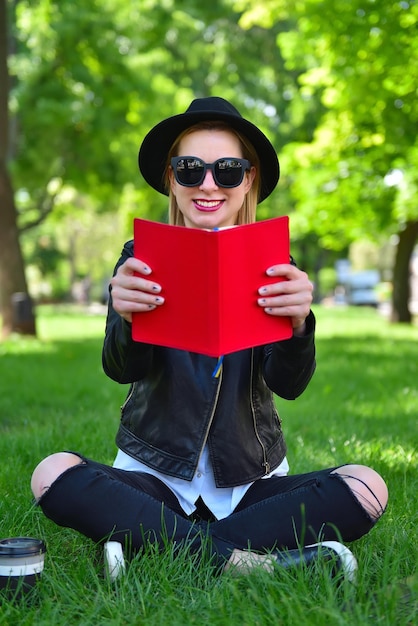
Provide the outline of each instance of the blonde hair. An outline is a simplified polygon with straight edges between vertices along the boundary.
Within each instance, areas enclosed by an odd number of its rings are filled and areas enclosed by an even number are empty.
[[[237,220],[237,225],[240,225],[255,222],[260,186],[260,164],[258,156],[253,146],[244,135],[232,128],[226,123],[219,121],[207,121],[198,123],[188,128],[179,135],[171,147],[168,153],[166,167],[164,173],[164,184],[169,196],[169,223],[173,225],[185,225],[183,216],[178,207],[176,199],[171,190],[169,176],[170,163],[173,156],[178,156],[178,148],[181,141],[184,137],[194,132],[202,130],[219,130],[231,132],[237,137],[240,143],[242,151],[242,158],[248,159],[253,167],[255,167],[256,173],[252,186],[245,196],[243,204],[238,213]]]

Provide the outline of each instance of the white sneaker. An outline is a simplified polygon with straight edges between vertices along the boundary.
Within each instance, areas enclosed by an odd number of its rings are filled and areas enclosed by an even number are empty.
[[[104,544],[104,556],[105,574],[113,583],[119,576],[123,574],[125,570],[125,562],[121,543],[114,541],[109,541]]]
[[[278,565],[287,568],[302,565],[310,565],[320,560],[333,561],[333,567],[332,572],[333,576],[339,574],[337,573],[342,572],[349,582],[354,580],[357,567],[357,562],[355,557],[349,549],[341,543],[334,541],[325,541],[319,543],[313,544],[297,549],[285,551],[276,551],[274,554]]]
[[[320,552],[323,556],[327,549],[331,551],[331,556],[333,552],[338,556],[337,563],[339,563],[341,569],[348,580],[353,581],[355,577],[356,571],[358,566],[356,558],[346,545],[336,541],[324,541],[318,544],[313,544],[313,546],[319,546]]]

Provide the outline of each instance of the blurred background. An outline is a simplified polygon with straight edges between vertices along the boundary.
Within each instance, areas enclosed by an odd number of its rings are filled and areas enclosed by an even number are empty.
[[[267,134],[278,151],[282,176],[276,192],[258,208],[258,220],[282,214],[290,215],[292,252],[299,266],[307,271],[315,284],[315,300],[333,306],[365,305],[379,308],[389,321],[412,324],[418,312],[418,146],[417,139],[418,117],[418,6],[416,1],[347,0],[212,0],[209,4],[193,0],[93,0],[85,4],[68,0],[0,0],[0,308],[3,338],[14,332],[36,335],[36,305],[44,303],[71,303],[98,308],[106,303],[109,278],[125,240],[132,238],[133,217],[165,221],[168,200],[147,187],[137,168],[137,151],[146,132],[161,119],[183,111],[194,97],[214,95],[225,97]]]

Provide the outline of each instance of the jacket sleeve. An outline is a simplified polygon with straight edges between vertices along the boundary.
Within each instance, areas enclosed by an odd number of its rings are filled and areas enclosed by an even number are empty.
[[[133,341],[131,335],[131,324],[124,319],[113,309],[111,287],[109,293],[108,311],[106,322],[105,337],[102,352],[102,362],[105,373],[112,379],[120,383],[130,383],[139,380],[144,377],[149,369],[153,355],[153,346]],[[114,269],[114,275],[119,267],[133,254],[133,242],[131,241],[125,244],[120,258]]]
[[[306,320],[306,331],[304,336],[294,336],[289,339],[266,346],[265,350],[264,369],[263,373],[266,384],[276,394],[284,399],[293,400],[303,393],[312,377],[316,367],[315,352],[315,317],[311,310]]]

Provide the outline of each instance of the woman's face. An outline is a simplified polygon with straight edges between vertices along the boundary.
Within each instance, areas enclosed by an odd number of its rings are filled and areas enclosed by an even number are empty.
[[[245,173],[242,183],[238,187],[230,188],[225,188],[217,186],[211,170],[207,169],[205,177],[201,184],[194,187],[184,187],[177,182],[171,169],[169,174],[171,190],[176,198],[178,207],[184,218],[185,226],[189,227],[210,229],[231,226],[236,223],[238,213],[243,204],[245,196],[251,187],[255,174],[255,170],[252,166],[251,171]],[[233,133],[223,130],[199,130],[187,135],[182,139],[179,145],[178,156],[193,156],[198,157],[207,163],[212,163],[218,159],[226,157],[243,158],[240,142]]]

